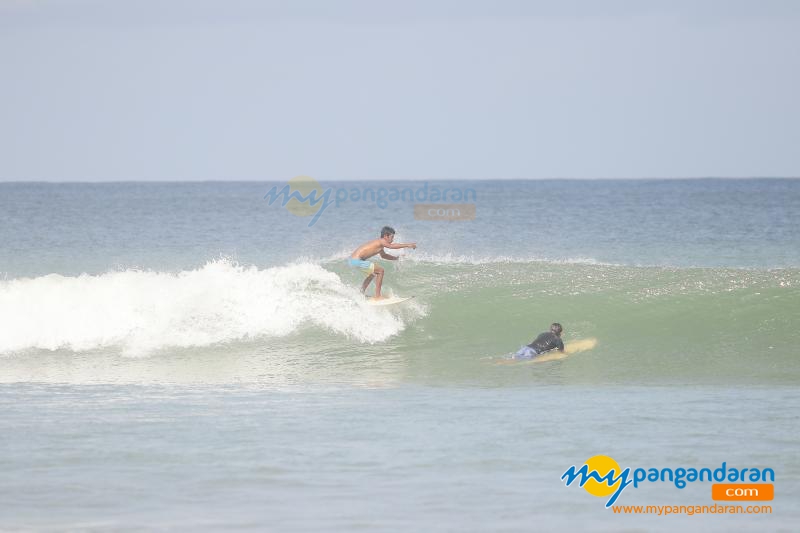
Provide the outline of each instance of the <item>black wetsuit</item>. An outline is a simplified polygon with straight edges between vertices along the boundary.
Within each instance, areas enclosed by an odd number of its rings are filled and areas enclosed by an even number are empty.
[[[556,349],[560,351],[564,351],[564,344],[560,337],[549,331],[539,335],[535,340],[531,342],[528,346],[534,350],[538,355]]]

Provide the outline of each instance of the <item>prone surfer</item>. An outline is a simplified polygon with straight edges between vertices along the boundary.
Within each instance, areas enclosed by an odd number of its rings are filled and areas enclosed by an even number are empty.
[[[409,248],[416,249],[416,243],[393,243],[395,234],[395,230],[389,226],[385,226],[381,229],[380,238],[369,241],[361,245],[353,252],[348,260],[348,265],[353,268],[357,268],[367,275],[361,287],[361,292],[365,293],[370,283],[375,279],[375,300],[386,298],[381,295],[381,289],[384,273],[384,269],[379,265],[366,260],[379,253],[383,259],[392,260],[397,260],[399,256],[394,256],[386,253],[383,248],[396,249]]]
[[[557,350],[564,353],[564,345],[561,336],[563,329],[560,323],[553,323],[550,327],[549,331],[540,334],[528,345],[521,347],[514,356],[514,359],[531,359],[550,351]]]

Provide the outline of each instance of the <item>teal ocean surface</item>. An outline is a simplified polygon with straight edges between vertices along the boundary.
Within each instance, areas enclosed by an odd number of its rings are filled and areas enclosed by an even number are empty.
[[[793,530],[799,518],[800,463],[797,459],[800,357],[800,180],[705,180],[330,182],[320,188],[348,192],[348,199],[328,207],[314,222],[264,198],[275,183],[0,183],[0,450],[0,529],[67,530],[148,529],[323,531],[582,530]],[[623,468],[773,468],[776,499],[770,502],[771,514],[623,515],[604,508],[605,501],[561,480],[564,471],[596,455],[610,455]],[[415,299],[393,308],[370,308],[357,293],[362,276],[344,263],[350,252],[388,224],[397,230],[397,241],[419,244],[386,267],[385,291]],[[596,338],[596,347],[550,363],[510,363],[508,356],[555,321],[564,324],[566,343]],[[617,503],[624,505],[712,505],[710,482],[691,483],[682,489],[661,481],[625,489]],[[415,220],[413,207],[445,189],[465,191],[475,210],[474,221]],[[385,203],[353,198],[352,192],[410,188],[417,198]]]

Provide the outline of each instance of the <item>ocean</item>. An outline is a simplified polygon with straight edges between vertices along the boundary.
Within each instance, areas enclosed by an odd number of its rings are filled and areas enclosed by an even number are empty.
[[[694,180],[392,181],[319,182],[337,201],[317,216],[269,200],[269,191],[285,184],[249,182],[157,183],[0,183],[0,530],[16,530],[529,531],[572,530],[605,531],[793,531],[799,519],[800,443],[800,179],[698,179]],[[598,455],[611,457],[623,468],[773,469],[774,501],[712,501],[711,482],[647,482],[623,489],[616,504],[632,506],[770,505],[771,512],[635,514],[605,508],[606,500],[561,479],[567,469]],[[348,254],[387,224],[397,230],[395,242],[415,242],[419,247],[397,251],[399,261],[378,260],[385,269],[384,292],[416,298],[394,307],[371,308],[358,293],[363,275],[345,265]],[[509,361],[510,355],[553,323],[563,323],[565,342],[596,338],[595,348],[538,364]],[[475,204],[472,220],[420,220],[413,207],[447,189],[446,204]]]

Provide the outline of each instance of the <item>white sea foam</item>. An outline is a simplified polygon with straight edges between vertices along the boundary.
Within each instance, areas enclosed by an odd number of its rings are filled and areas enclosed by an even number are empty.
[[[6,354],[28,349],[84,351],[113,346],[121,348],[126,355],[143,355],[162,348],[206,346],[219,343],[289,335],[304,326],[318,327],[361,343],[381,342],[404,329],[404,320],[395,314],[367,306],[355,288],[344,284],[338,276],[316,264],[304,263],[265,269],[243,266],[222,258],[197,269],[172,273],[130,270],[72,277],[51,274],[47,276],[0,281],[0,353]]]

